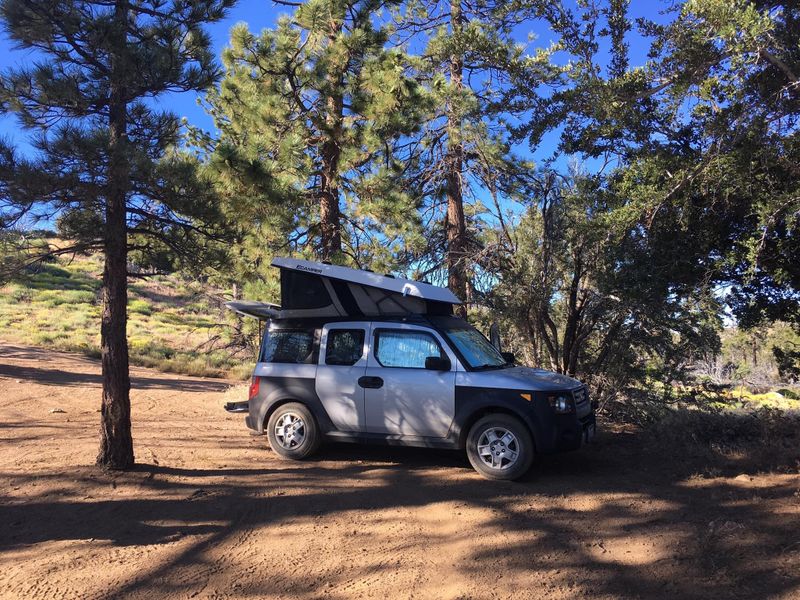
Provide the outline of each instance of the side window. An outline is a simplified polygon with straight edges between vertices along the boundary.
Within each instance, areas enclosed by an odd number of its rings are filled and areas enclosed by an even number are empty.
[[[272,330],[267,332],[262,355],[262,362],[277,363],[304,363],[311,362],[314,348],[314,330]]]
[[[363,329],[333,329],[328,332],[327,337],[325,357],[325,363],[328,365],[339,365],[352,366],[362,357],[364,344],[365,333]]]
[[[379,364],[384,367],[419,368],[425,368],[425,358],[430,357],[443,357],[442,350],[435,338],[429,333],[418,331],[386,330],[378,330],[375,337],[375,356]]]

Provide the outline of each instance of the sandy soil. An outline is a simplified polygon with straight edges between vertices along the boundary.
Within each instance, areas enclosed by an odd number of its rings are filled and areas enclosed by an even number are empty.
[[[99,364],[79,356],[5,345],[0,347],[0,591],[2,598],[525,598],[800,598],[800,479],[797,475],[759,474],[744,466],[724,477],[705,478],[693,461],[667,453],[643,452],[640,438],[627,432],[604,433],[592,448],[543,461],[524,482],[496,484],[479,478],[460,455],[448,452],[327,445],[315,460],[303,463],[282,462],[268,449],[263,438],[249,436],[240,417],[221,410],[227,383],[134,369],[132,397],[137,470],[107,475],[92,466],[96,452],[99,397]]]

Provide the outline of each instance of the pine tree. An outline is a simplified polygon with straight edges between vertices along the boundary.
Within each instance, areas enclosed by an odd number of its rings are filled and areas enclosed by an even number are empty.
[[[4,108],[16,112],[23,126],[32,132],[33,156],[20,156],[8,147],[1,148],[0,173],[3,179],[2,211],[6,222],[57,215],[61,229],[75,241],[58,252],[101,250],[105,258],[102,285],[101,349],[103,386],[98,464],[113,469],[127,469],[135,462],[131,437],[127,332],[127,255],[131,247],[145,254],[165,249],[193,254],[203,247],[203,235],[217,236],[219,211],[210,186],[196,175],[196,161],[176,149],[179,142],[179,122],[173,114],[158,110],[151,101],[164,93],[206,89],[218,75],[203,24],[221,19],[233,0],[119,0],[100,2],[69,0],[4,0],[0,5],[6,31],[19,48],[32,50],[40,57],[32,66],[5,72],[0,91]]]
[[[407,76],[407,56],[398,48],[386,49],[387,31],[375,22],[384,2],[376,0],[311,0],[297,7],[292,15],[282,17],[276,28],[254,35],[243,24],[236,27],[223,57],[226,75],[218,89],[209,95],[209,109],[220,132],[219,138],[199,137],[224,193],[234,202],[250,264],[275,251],[312,252],[318,259],[359,264],[391,263],[393,254],[402,253],[406,235],[414,232],[417,224],[415,198],[403,188],[405,136],[417,129],[427,102],[420,86]]]
[[[419,77],[427,82],[437,100],[434,104],[436,110],[429,114],[421,143],[421,176],[425,183],[427,196],[435,203],[441,199],[445,205],[443,239],[434,238],[430,253],[435,257],[430,269],[438,269],[442,262],[446,266],[448,286],[466,302],[471,298],[474,267],[479,260],[480,244],[475,231],[470,231],[466,199],[471,198],[477,204],[477,197],[488,192],[495,200],[500,195],[512,195],[517,173],[531,168],[512,154],[507,134],[507,121],[511,107],[504,103],[505,88],[514,79],[534,90],[559,76],[559,70],[551,65],[550,54],[553,49],[539,49],[532,57],[513,39],[512,30],[526,20],[537,16],[540,10],[537,2],[502,2],[491,0],[468,2],[461,0],[421,0],[407,3],[399,19],[397,34],[401,40],[424,38],[425,46],[421,56]],[[460,310],[465,314],[466,304]]]

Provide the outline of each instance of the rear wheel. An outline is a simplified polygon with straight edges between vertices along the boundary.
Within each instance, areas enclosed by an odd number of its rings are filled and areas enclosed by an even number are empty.
[[[287,403],[274,411],[267,424],[269,442],[272,449],[282,457],[298,460],[304,459],[312,454],[318,449],[320,442],[319,430],[315,419],[307,407],[299,403]]]
[[[469,431],[466,446],[467,454],[470,462],[477,472],[487,478],[495,480],[512,480],[521,477],[530,469],[535,453],[532,439],[526,427],[518,418],[500,413],[485,416],[478,420]]]

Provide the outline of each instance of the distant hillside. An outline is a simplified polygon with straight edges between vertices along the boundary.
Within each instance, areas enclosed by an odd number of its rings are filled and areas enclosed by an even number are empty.
[[[252,371],[252,336],[253,324],[243,333],[234,317],[222,305],[223,300],[216,290],[205,289],[201,284],[174,276],[157,276],[132,282],[129,287],[129,311],[128,334],[131,363],[176,373],[244,378]],[[55,349],[77,351],[99,357],[100,329],[99,289],[102,271],[102,257],[98,255],[63,258],[33,267],[10,283],[0,287],[0,341],[41,346]]]

